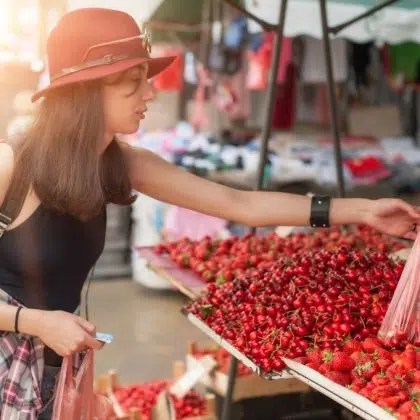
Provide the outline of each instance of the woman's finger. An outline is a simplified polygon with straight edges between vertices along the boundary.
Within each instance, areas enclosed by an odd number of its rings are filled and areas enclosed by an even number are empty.
[[[406,239],[415,240],[417,236],[417,233],[413,232],[408,232],[408,233],[404,235],[405,240]]]
[[[419,220],[420,218],[420,208],[416,207],[414,207],[411,205],[401,200],[399,202],[399,208],[404,211],[408,213],[411,217],[417,220]]]

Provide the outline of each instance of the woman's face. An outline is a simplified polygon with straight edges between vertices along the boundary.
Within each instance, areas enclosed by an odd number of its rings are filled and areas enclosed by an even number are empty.
[[[129,71],[107,78],[103,86],[102,93],[103,106],[104,111],[106,140],[109,142],[116,133],[123,134],[130,134],[134,133],[138,130],[141,120],[145,118],[145,114],[147,110],[147,103],[155,99],[155,91],[147,79],[148,65],[145,64],[129,70]]]

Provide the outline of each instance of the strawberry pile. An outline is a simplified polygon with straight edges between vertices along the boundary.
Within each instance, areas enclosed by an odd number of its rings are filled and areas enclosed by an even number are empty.
[[[329,379],[341,385],[346,387],[372,401],[401,420],[409,420],[420,419],[420,348],[409,344],[402,350],[393,349],[384,346],[375,338],[367,338],[361,343],[355,340],[349,339],[344,345],[342,349],[336,351],[313,349],[307,351],[305,356],[295,360],[321,373]]]
[[[152,413],[152,409],[156,404],[159,394],[168,387],[168,381],[157,381],[139,385],[133,385],[126,387],[118,387],[114,392],[117,400],[126,414],[132,408],[137,408],[141,411],[142,419],[151,420]]]
[[[328,250],[333,251],[338,249],[342,246],[385,253],[397,251],[404,247],[403,243],[385,235],[381,234],[366,226],[357,226],[352,229],[342,230],[335,228],[320,230],[308,233],[297,233],[284,239],[274,233],[270,233],[264,236],[247,235],[241,238],[235,237],[219,241],[206,237],[199,241],[195,242],[185,238],[177,242],[156,245],[155,250],[157,254],[169,254],[174,262],[180,267],[190,269],[199,275],[207,282],[217,282],[218,284],[229,281],[250,269],[257,268],[264,268],[270,263],[277,260],[281,256],[290,256],[301,251]]]
[[[131,408],[139,408],[143,420],[152,420],[152,410],[156,403],[158,397],[163,391],[167,389],[169,385],[169,381],[158,381],[139,385],[133,385],[126,387],[118,387],[114,392],[116,398],[124,411],[128,413]],[[178,400],[175,396],[171,396],[173,401],[176,413],[176,419],[179,420],[186,418],[191,418],[206,415],[206,409],[205,399],[199,394],[193,390],[187,393],[184,398]]]
[[[231,359],[231,355],[223,347],[213,348],[206,348],[198,349],[195,345],[192,354],[192,356],[199,359],[207,355],[211,355],[215,359],[218,364],[218,369],[223,373],[228,374]],[[252,371],[246,366],[240,362],[238,363],[237,374],[239,376],[244,376],[251,375]]]
[[[302,252],[289,257],[283,257],[263,268],[249,270],[233,280],[218,286],[213,283],[207,284],[207,293],[199,299],[187,306],[187,310],[201,319],[216,333],[229,342],[265,372],[280,371],[284,368],[283,357],[294,359],[305,356],[307,348],[340,350],[347,337],[352,337],[359,341],[377,334],[405,264],[393,260],[383,253],[377,252],[372,253],[342,247],[337,251]]]

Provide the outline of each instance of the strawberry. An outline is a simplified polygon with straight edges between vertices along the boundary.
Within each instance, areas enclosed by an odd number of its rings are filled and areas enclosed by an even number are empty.
[[[393,350],[392,355],[392,360],[395,362],[399,360],[401,356],[401,354],[402,352],[397,350]]]
[[[413,400],[414,399],[418,399],[419,396],[420,398],[420,385],[418,384],[410,384],[408,388],[411,394]]]
[[[400,402],[399,398],[396,396],[390,396],[392,397],[383,398],[376,401],[376,404],[383,408],[396,409],[398,406]]]
[[[399,407],[397,412],[400,414],[410,414],[413,410],[415,406],[415,402],[413,401],[408,401],[404,403]]]
[[[411,349],[408,349],[410,350],[406,350],[401,356],[401,359],[400,359],[406,368],[411,370],[416,368],[416,354],[415,350]]]
[[[384,373],[380,372],[381,373],[376,374],[372,377],[371,382],[379,386],[385,385],[389,385],[390,381],[390,380]]]
[[[358,372],[361,377],[367,380],[371,380],[372,377],[379,372],[379,366],[374,362],[367,362],[367,363],[360,365],[359,364],[356,368]]]
[[[309,362],[314,363],[321,365],[323,361],[323,357],[321,351],[317,350],[308,350],[306,354],[307,358],[308,358]]]
[[[307,367],[316,371],[320,371],[319,370],[321,366],[320,364],[314,362],[310,362],[306,364]]]
[[[362,364],[373,360],[372,356],[368,354],[361,351],[355,351],[357,352],[353,352],[350,357],[357,363]]]
[[[330,350],[323,350],[321,354],[322,354],[322,360],[324,363],[328,362],[332,362],[333,358],[333,352]]]
[[[370,382],[360,391],[360,395],[361,395],[366,398],[370,399],[371,394],[372,392],[376,387],[376,385]]]
[[[363,349],[362,348],[361,344],[357,341],[353,339],[349,339],[344,343],[343,350],[346,353],[350,356],[351,355],[355,352],[359,352]]]
[[[351,385],[355,387],[360,388],[360,389],[365,387],[367,383],[365,380],[359,377],[352,381]]]
[[[347,355],[346,353],[342,352],[336,352],[333,356],[332,367],[333,365],[333,370],[341,372],[351,372],[356,365],[356,362]]]
[[[333,370],[332,366],[332,362],[325,362],[327,363],[323,363],[319,368],[319,372],[325,375],[327,373],[332,371]]]
[[[378,359],[377,362],[378,365],[382,371],[386,371],[387,368],[393,364],[392,360],[384,359]]]
[[[382,347],[378,339],[373,337],[368,337],[363,341],[362,346],[363,350],[367,353],[370,354],[374,353],[375,350]]]
[[[382,348],[377,348],[373,353],[374,360],[376,361],[382,359],[384,359],[392,361],[392,353]]]
[[[400,404],[409,401],[410,397],[409,393],[405,390],[401,391],[399,391],[396,395],[400,400]]]
[[[416,384],[420,384],[420,370],[415,370],[413,374],[413,379]]]
[[[350,385],[351,381],[350,375],[349,375],[345,373],[332,371],[326,373],[325,376],[326,377],[332,381],[340,385],[345,386]]]
[[[363,389],[365,386],[366,382],[360,382],[354,381],[347,387],[351,390],[356,393],[360,394],[360,393]]]
[[[378,386],[372,390],[369,394],[369,399],[375,402],[381,399],[386,398],[393,396],[394,396],[394,389],[389,385],[380,385],[382,386]]]
[[[399,420],[419,420],[420,418],[420,405],[414,401],[409,401],[404,403],[399,407],[397,411]]]
[[[389,376],[393,378],[402,378],[410,383],[411,381],[409,377],[410,371],[405,365],[405,362],[402,360],[398,360],[400,361],[397,361],[387,368],[386,373]]]

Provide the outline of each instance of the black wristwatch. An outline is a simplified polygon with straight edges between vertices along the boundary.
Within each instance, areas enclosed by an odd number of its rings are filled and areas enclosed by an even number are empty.
[[[326,228],[330,227],[330,206],[331,198],[328,196],[312,196],[311,206],[310,223],[311,227],[316,228]]]

